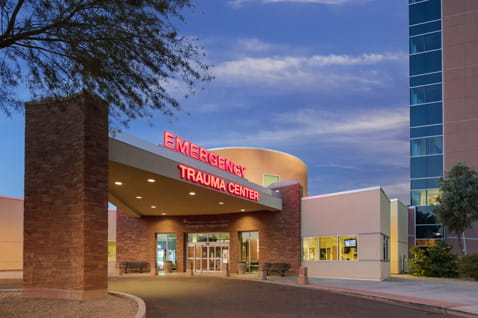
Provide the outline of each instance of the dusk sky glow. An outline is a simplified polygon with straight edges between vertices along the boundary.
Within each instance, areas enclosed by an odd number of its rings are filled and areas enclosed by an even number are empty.
[[[215,79],[189,98],[180,100],[184,109],[170,118],[158,114],[151,120],[135,120],[124,132],[156,144],[162,144],[164,131],[169,131],[206,148],[229,147],[252,147],[273,149],[292,154],[303,160],[309,169],[309,196],[382,185],[390,198],[398,198],[408,205],[409,173],[408,49],[407,37],[408,3],[402,0],[237,0],[230,1],[202,0],[194,2],[197,8],[186,12],[186,24],[178,26],[182,34],[198,38]],[[2,114],[0,118],[0,146],[3,150],[0,165],[0,195],[23,198],[24,140],[24,119],[21,113],[9,118]],[[183,86],[173,81],[169,85],[180,96]]]

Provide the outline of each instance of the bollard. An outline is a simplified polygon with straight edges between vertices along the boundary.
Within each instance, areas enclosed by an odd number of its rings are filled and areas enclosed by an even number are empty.
[[[298,284],[301,285],[307,285],[309,284],[308,277],[308,271],[307,267],[299,267],[299,271]]]
[[[258,278],[260,280],[267,280],[267,273],[265,269],[265,265],[263,264],[261,265],[259,265]]]
[[[226,263],[226,269],[225,273],[226,277],[230,277],[230,272],[229,263]]]
[[[189,272],[190,276],[194,276],[194,271],[193,264],[191,261],[189,267]]]

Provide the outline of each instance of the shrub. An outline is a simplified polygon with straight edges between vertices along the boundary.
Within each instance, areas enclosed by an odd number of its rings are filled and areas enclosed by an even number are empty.
[[[415,258],[407,260],[410,264],[409,270],[412,275],[420,276],[439,277],[458,277],[458,263],[456,255],[451,253],[451,247],[443,241],[438,241],[435,245],[424,248],[415,246],[410,249],[410,253],[414,254]]]
[[[476,280],[478,281],[478,253],[467,255],[466,255],[460,260],[459,264],[459,268],[460,272],[464,274],[466,276],[472,277]]]

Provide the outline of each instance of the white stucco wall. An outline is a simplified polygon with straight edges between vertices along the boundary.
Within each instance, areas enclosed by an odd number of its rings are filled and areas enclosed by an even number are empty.
[[[303,261],[302,266],[308,267],[308,272],[311,277],[333,277],[363,279],[384,279],[390,275],[390,261],[383,261],[383,235],[390,237],[390,201],[380,187],[352,191],[304,198],[302,198],[302,215],[301,228],[302,238],[309,237],[352,235],[357,235],[358,241],[358,261]]]

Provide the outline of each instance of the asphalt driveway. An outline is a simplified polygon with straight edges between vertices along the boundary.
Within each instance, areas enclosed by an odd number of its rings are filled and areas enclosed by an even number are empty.
[[[146,302],[148,318],[159,317],[326,317],[384,317],[388,318],[403,317],[456,317],[452,315],[439,312],[432,312],[419,308],[335,293],[320,290],[273,284],[256,281],[208,277],[157,276],[159,277],[123,277],[109,278],[109,290],[123,292],[135,295],[141,298]]]

